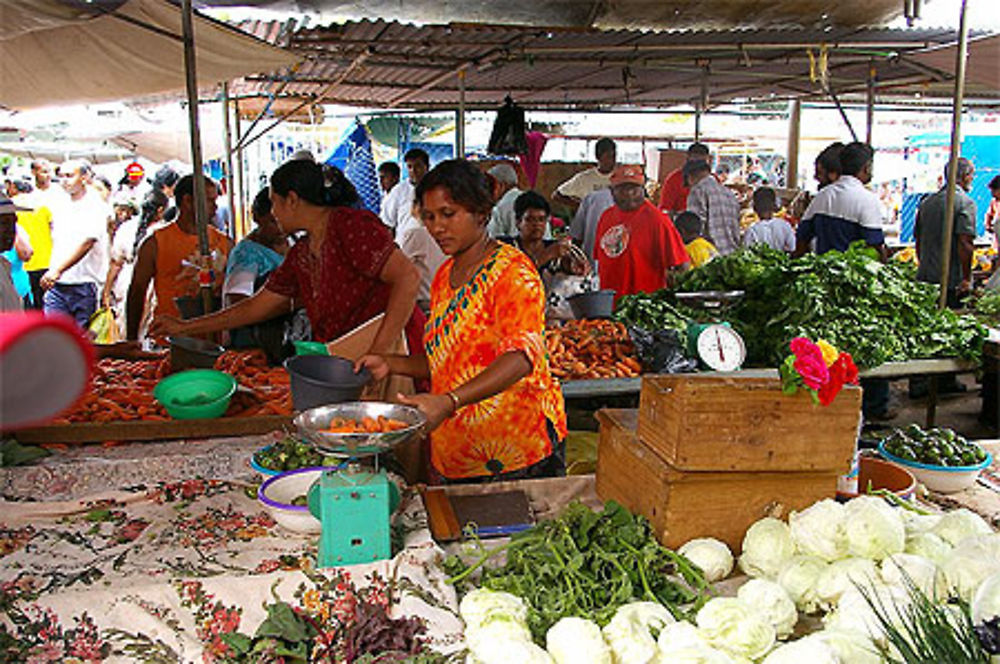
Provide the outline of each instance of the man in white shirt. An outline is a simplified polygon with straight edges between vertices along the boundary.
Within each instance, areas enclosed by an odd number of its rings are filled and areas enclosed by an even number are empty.
[[[47,313],[60,313],[70,316],[83,328],[96,309],[99,289],[107,273],[108,242],[107,225],[112,210],[97,193],[90,191],[86,185],[90,167],[79,161],[69,161],[60,166],[59,173],[64,188],[69,197],[58,211],[53,214],[52,255],[49,268],[41,280],[41,287],[45,289],[43,309]]]
[[[410,220],[414,196],[414,189],[429,169],[429,156],[425,150],[415,148],[408,151],[404,156],[404,160],[408,174],[408,180],[401,181],[393,187],[383,199],[380,208],[380,217],[384,224],[394,231],[397,235],[401,224]]]
[[[569,232],[574,241],[581,246],[588,259],[594,260],[595,237],[599,220],[605,211],[614,205],[614,199],[610,187],[605,187],[589,194],[583,198],[571,222]]]
[[[492,210],[487,229],[491,238],[505,237],[506,238],[518,236],[517,220],[514,209],[515,200],[524,192],[517,187],[518,177],[514,168],[508,163],[499,163],[487,171],[497,182],[500,188],[500,195]]]
[[[598,162],[596,166],[578,173],[558,186],[553,195],[553,199],[563,204],[575,209],[586,195],[594,191],[609,187],[611,174],[615,169],[617,159],[615,142],[611,139],[605,137],[597,141],[595,151]]]
[[[388,195],[399,182],[401,178],[401,170],[396,162],[388,161],[382,163],[378,168],[378,175],[380,187],[383,193],[383,198]]]

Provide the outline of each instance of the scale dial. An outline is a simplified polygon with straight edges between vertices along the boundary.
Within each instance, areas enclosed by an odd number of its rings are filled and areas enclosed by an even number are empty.
[[[712,370],[725,372],[739,370],[746,358],[746,346],[740,335],[730,327],[718,324],[713,324],[705,328],[697,338],[696,347],[700,360]]]

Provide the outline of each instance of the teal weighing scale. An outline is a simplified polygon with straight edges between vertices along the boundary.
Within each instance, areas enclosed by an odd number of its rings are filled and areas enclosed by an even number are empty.
[[[385,471],[378,468],[378,455],[389,451],[425,429],[426,419],[418,409],[401,405],[378,402],[349,402],[313,408],[302,412],[293,420],[300,436],[322,453],[344,460],[340,465],[324,472],[309,489],[307,499],[309,511],[322,523],[317,566],[321,568],[366,563],[391,558],[390,518],[400,500],[398,490]],[[367,417],[375,419],[379,416],[407,423],[407,428],[385,433],[332,433],[324,431],[335,417],[359,421]],[[371,465],[362,465],[361,461],[370,458]]]
[[[692,357],[697,357],[702,367],[713,371],[728,372],[739,370],[745,361],[747,354],[745,342],[739,334],[725,319],[725,314],[731,306],[743,298],[745,291],[703,291],[674,293],[678,302],[687,306],[704,310],[710,322],[692,322],[688,324],[687,331],[688,352]]]

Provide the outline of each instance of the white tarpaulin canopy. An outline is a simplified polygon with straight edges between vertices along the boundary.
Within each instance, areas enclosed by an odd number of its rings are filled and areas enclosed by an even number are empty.
[[[164,0],[130,0],[126,3],[98,1],[88,5],[50,0],[0,0],[0,106],[15,110],[46,106],[128,99],[184,90],[185,81],[180,9]],[[194,29],[199,87],[206,87],[254,73],[272,72],[295,63],[297,56],[215,21],[195,15]],[[82,6],[98,14],[86,13]]]

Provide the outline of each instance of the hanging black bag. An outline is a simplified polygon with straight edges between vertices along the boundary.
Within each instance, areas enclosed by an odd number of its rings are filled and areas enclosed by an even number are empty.
[[[488,144],[488,152],[497,155],[513,155],[526,154],[528,150],[525,132],[525,111],[513,102],[512,98],[508,95],[505,99],[504,106],[497,110],[497,117]]]

